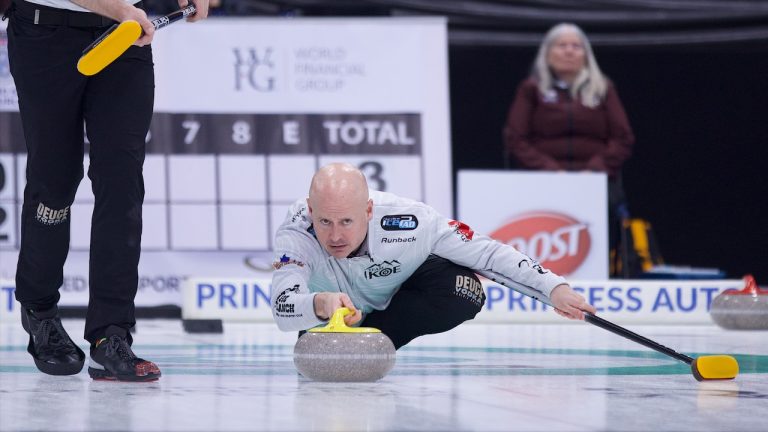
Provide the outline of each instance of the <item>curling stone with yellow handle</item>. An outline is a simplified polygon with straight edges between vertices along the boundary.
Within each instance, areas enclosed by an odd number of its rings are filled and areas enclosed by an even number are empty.
[[[294,363],[298,371],[305,377],[312,380],[330,382],[371,382],[383,378],[395,365],[396,350],[390,339],[379,330],[374,328],[350,327],[345,324],[344,317],[352,312],[347,308],[338,308],[327,326],[309,330],[299,338],[294,348]]]

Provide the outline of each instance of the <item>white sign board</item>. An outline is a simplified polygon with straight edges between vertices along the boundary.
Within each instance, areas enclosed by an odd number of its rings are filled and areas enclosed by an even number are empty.
[[[476,231],[490,236],[502,242],[512,245],[522,252],[541,262],[544,267],[572,279],[607,279],[609,261],[607,227],[607,186],[605,173],[570,173],[461,170],[458,174],[458,190],[457,199],[458,217]]]

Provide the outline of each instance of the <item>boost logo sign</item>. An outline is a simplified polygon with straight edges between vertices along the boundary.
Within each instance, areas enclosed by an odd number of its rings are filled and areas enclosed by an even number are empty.
[[[587,225],[567,215],[551,212],[536,212],[523,214],[491,233],[491,237],[514,247],[523,253],[540,262],[542,266],[560,275],[567,275],[575,271],[582,264],[589,253],[591,245],[591,240]]]

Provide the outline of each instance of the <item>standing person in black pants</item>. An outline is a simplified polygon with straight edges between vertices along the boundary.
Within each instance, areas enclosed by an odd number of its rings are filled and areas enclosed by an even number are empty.
[[[27,177],[22,214],[21,244],[16,275],[16,299],[22,304],[22,325],[30,335],[28,350],[40,371],[54,375],[76,374],[83,368],[85,356],[62,327],[57,308],[70,235],[70,207],[83,174],[84,128],[90,143],[90,165],[88,171],[95,199],[91,231],[90,268],[90,296],[85,328],[85,339],[91,343],[88,373],[94,379],[149,381],[160,377],[161,372],[155,364],[137,357],[131,350],[132,339],[129,330],[135,323],[134,299],[137,292],[144,191],[142,167],[145,156],[145,140],[152,116],[154,95],[154,74],[151,47],[154,29],[139,0],[45,0],[14,0],[7,12],[9,61],[19,98],[19,106],[28,153]],[[136,20],[145,32],[138,41],[113,63],[92,77],[82,76],[75,67],[84,48],[115,23]],[[190,22],[207,17],[208,0],[196,0],[197,12]],[[188,0],[179,0],[180,6],[187,6]]]

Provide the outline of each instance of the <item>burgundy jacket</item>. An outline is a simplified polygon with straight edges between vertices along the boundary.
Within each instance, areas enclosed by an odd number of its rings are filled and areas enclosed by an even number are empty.
[[[556,88],[544,95],[539,92],[536,81],[531,77],[520,84],[510,109],[504,131],[505,144],[509,153],[518,161],[520,167],[528,169],[577,171],[584,170],[606,172],[610,177],[614,177],[631,154],[634,137],[625,112],[614,86],[609,82],[605,100],[595,108],[586,107],[577,100],[572,100],[568,90]]]

